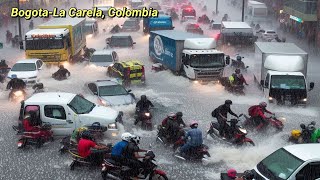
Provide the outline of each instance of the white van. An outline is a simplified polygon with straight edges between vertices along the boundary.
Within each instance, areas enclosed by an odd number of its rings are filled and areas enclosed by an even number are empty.
[[[84,126],[90,126],[95,122],[99,122],[108,135],[115,136],[118,134],[117,122],[121,122],[119,118],[122,118],[122,113],[110,108],[102,106],[97,105],[87,100],[80,95],[70,93],[58,92],[45,92],[35,94],[28,99],[21,102],[21,106],[19,118],[19,124],[21,125],[24,116],[26,112],[32,111],[36,111],[41,121],[47,123],[51,124],[54,135],[60,136],[64,136],[72,134],[73,130],[79,127]]]
[[[297,145],[292,145],[286,146],[277,150],[264,159],[255,167],[253,171],[255,180],[294,180],[320,180],[320,144],[299,144]]]

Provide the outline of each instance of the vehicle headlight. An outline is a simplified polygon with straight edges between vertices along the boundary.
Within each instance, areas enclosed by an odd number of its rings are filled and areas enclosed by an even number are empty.
[[[18,97],[23,95],[23,92],[21,91],[16,91],[15,90],[14,95]]]
[[[198,84],[200,82],[196,80],[196,81],[193,82],[196,84]]]
[[[307,98],[305,98],[301,101],[306,102],[307,102]]]
[[[274,99],[271,97],[268,98],[270,101]]]
[[[116,129],[116,127],[117,127],[115,123],[112,123],[108,125],[108,129]]]
[[[105,100],[101,99],[100,98],[100,102],[105,106],[107,106],[107,102]]]
[[[150,113],[145,113],[145,116],[149,117],[150,115]]]

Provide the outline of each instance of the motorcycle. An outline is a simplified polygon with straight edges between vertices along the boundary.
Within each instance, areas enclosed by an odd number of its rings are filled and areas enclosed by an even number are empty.
[[[21,101],[26,99],[27,94],[25,90],[23,89],[12,89],[10,93],[9,94],[9,100],[13,102],[21,102]]]
[[[199,17],[197,22],[200,23],[206,24],[210,24],[211,22],[211,20],[206,16],[202,16],[200,17]]]
[[[131,168],[124,166],[123,166],[119,163],[111,159],[105,159],[103,164],[102,165],[101,175],[104,180],[109,179],[119,180],[126,179],[135,179],[134,175],[130,175],[129,171],[130,172]],[[142,162],[144,164],[143,166],[144,168],[142,172],[138,177],[138,179],[161,179],[168,180],[166,173],[161,170],[157,169],[156,170],[157,166],[153,161],[155,161],[155,156],[153,152],[154,151],[148,151],[145,155],[145,157]]]
[[[37,84],[33,85],[32,89],[34,90],[33,94],[44,92],[44,88],[43,83],[35,83]]]
[[[306,143],[320,143],[319,132],[320,134],[320,129],[315,130],[317,129],[314,127],[316,124],[315,120],[314,122],[313,120],[311,123],[306,126],[305,124],[300,124],[301,130],[293,130],[291,131],[291,135],[289,138],[289,142],[292,142],[297,144]]]
[[[67,74],[66,76],[62,76],[55,73],[53,73],[52,75],[52,79],[53,78],[58,81],[62,81],[68,79],[68,78]]]
[[[268,117],[266,123],[262,129],[260,130],[266,130],[269,126],[273,127],[276,131],[282,131],[284,126],[284,122],[287,120],[284,118],[278,118],[274,115]],[[244,114],[245,119],[246,119],[243,125],[243,126],[248,128],[250,129],[254,129],[254,128],[259,125],[255,123],[253,119],[245,115]]]
[[[150,112],[151,107],[150,109],[149,107],[149,110],[146,110],[142,112],[138,112],[139,115],[135,115],[135,117],[136,121],[140,120],[141,122],[141,126],[143,130],[150,130],[151,132],[152,128],[152,114]]]
[[[242,85],[233,85],[229,84],[231,85],[225,86],[225,88],[226,90],[231,93],[238,95],[245,95],[244,91],[244,87],[243,83]]]
[[[209,162],[208,157],[211,157],[210,153],[208,151],[209,147],[203,144],[202,145],[196,148],[191,148],[187,153],[183,154],[179,152],[175,153],[174,152],[174,157],[175,157],[182,160],[187,161],[203,161],[201,162],[205,165]]]
[[[184,143],[183,138],[183,137],[185,134],[184,128],[183,130],[182,128],[178,131],[180,132],[176,135],[179,136],[175,139],[173,139],[167,136],[166,128],[161,125],[159,125],[158,128],[157,138],[156,141],[161,143],[166,146],[173,145],[173,149],[174,151],[180,146]]]
[[[217,122],[212,122],[210,123],[210,127],[207,131],[207,135],[209,135],[214,139],[219,139],[222,141],[224,141],[231,145],[235,145],[240,146],[249,144],[250,145],[255,146],[255,145],[252,139],[246,137],[247,133],[247,130],[241,126],[237,125],[240,120],[238,119],[231,119],[230,121],[226,121],[230,123],[230,126],[228,127],[229,137],[230,138],[224,139],[219,135],[219,123]],[[241,113],[239,117],[244,116]]]
[[[72,157],[73,160],[71,164],[70,165],[70,170],[74,170],[76,166],[83,166],[96,167],[101,165],[102,164],[97,165],[96,162],[93,162],[85,158],[80,156],[78,153],[77,149],[70,149],[68,151]],[[113,147],[114,146],[110,143],[106,145],[102,144],[100,144],[98,145],[106,146],[106,155],[105,153],[104,158],[110,158],[111,156],[111,151]]]
[[[16,126],[12,126],[12,127],[17,133],[17,135],[21,135],[17,143],[18,149],[22,149],[26,147],[28,145],[36,145],[37,148],[39,148],[44,144],[51,141],[51,143],[54,139],[53,138],[53,133],[51,129],[51,125],[47,123],[44,123],[40,128],[39,130],[44,131],[46,131],[45,135],[38,132],[30,132],[24,131]]]

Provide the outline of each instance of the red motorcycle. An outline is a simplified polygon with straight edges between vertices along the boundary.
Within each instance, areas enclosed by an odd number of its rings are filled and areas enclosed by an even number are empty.
[[[133,178],[138,175],[133,175],[130,173],[132,169],[127,167],[122,166],[121,164],[111,159],[105,159],[103,164],[102,165],[102,169],[101,173],[102,177],[104,180],[109,179],[119,180],[126,179],[133,179]],[[153,162],[155,157],[153,151],[149,151],[145,154],[145,158],[143,160],[144,168],[142,173],[139,173],[143,175],[141,177],[139,174],[138,179],[159,179],[168,180],[166,173],[161,170],[157,169],[157,165]]]
[[[277,118],[274,114],[266,119],[267,120],[265,124],[261,129],[261,130],[265,130],[269,127],[271,126],[272,127],[278,131],[282,131],[284,127],[284,122],[287,120],[284,118]],[[256,128],[259,124],[258,124],[253,120],[254,119],[245,115],[244,116],[246,119],[244,123],[244,126],[248,128],[252,129]]]
[[[253,146],[255,145],[252,139],[246,137],[247,133],[247,130],[242,127],[238,125],[237,125],[239,121],[238,119],[231,119],[230,121],[226,121],[230,123],[230,126],[228,127],[229,137],[225,138],[222,138],[219,134],[219,123],[215,122],[211,122],[210,127],[207,132],[207,134],[211,136],[214,140],[215,139],[217,138],[226,142],[233,145],[237,145],[240,146],[248,144]],[[240,117],[243,115],[241,114],[239,117]]]

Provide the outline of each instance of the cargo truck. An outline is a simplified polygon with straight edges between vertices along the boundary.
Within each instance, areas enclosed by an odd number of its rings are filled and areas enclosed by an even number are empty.
[[[162,15],[160,15],[157,17],[143,18],[143,31],[146,35],[147,34],[151,31],[162,30],[170,30],[174,29],[172,19],[170,16]]]
[[[258,37],[254,36],[253,29],[245,22],[238,22],[222,21],[221,24],[220,37],[222,41],[223,44],[229,44],[227,43],[236,44],[249,45],[253,45],[257,38]]]
[[[307,76],[308,54],[304,51],[292,43],[263,42],[255,42],[254,80],[260,84],[265,96],[269,101],[270,103],[275,102],[279,104],[305,105],[306,105],[308,99],[307,93],[314,88],[314,84],[312,81],[309,85],[309,89],[307,86]]]
[[[43,24],[39,25],[37,29],[32,30],[26,33],[25,37],[26,45],[26,54],[27,58],[37,58],[42,60],[47,63],[56,63],[68,61],[72,62],[77,60],[81,54],[82,50],[86,45],[86,39],[84,31],[85,19],[83,18],[55,18]]]
[[[209,81],[219,80],[223,76],[224,68],[229,62],[225,60],[225,54],[215,49],[216,47],[216,43],[214,39],[206,36],[189,33],[180,31],[172,30],[163,30],[159,31],[151,31],[149,39],[149,54],[150,58],[160,63],[169,69],[178,74],[184,75],[188,78],[192,80]]]

